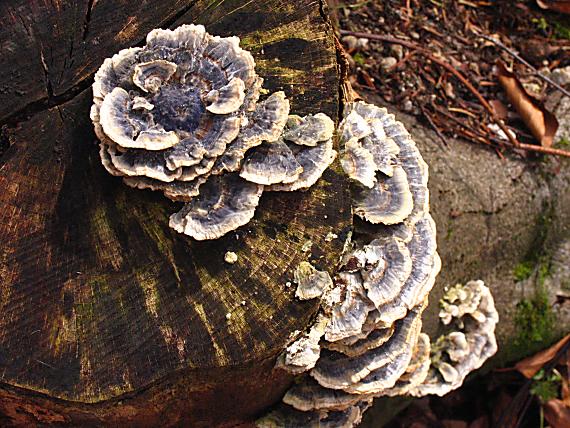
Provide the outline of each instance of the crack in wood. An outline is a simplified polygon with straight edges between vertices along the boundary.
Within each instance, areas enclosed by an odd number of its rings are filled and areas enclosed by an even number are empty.
[[[85,43],[88,34],[89,28],[89,24],[91,19],[91,15],[95,0],[88,0],[88,3],[84,21],[82,39]]]
[[[9,147],[10,145],[9,139],[6,133],[6,128],[0,128],[0,159]]]
[[[44,70],[44,78],[46,89],[46,91],[48,95],[48,101],[53,98],[54,93],[52,84],[50,80],[49,73],[49,68],[47,64],[44,55],[43,48],[40,44],[40,58],[43,70]]]
[[[329,15],[327,11],[328,7],[326,0],[319,0],[319,12],[321,16],[325,22],[330,23]]]
[[[19,14],[17,14],[18,18],[20,21],[29,38],[32,39],[33,37],[30,30],[27,25],[26,25],[23,17]]]

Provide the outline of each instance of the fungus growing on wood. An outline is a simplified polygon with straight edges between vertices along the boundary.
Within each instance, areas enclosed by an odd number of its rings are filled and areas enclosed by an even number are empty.
[[[358,182],[368,188],[372,188],[376,182],[376,165],[372,153],[361,145],[357,139],[350,139],[345,144],[345,149],[341,160],[341,164],[344,170],[350,178]]]
[[[136,176],[138,177],[124,177],[123,182],[131,187],[138,189],[148,189],[158,191],[162,191],[166,197],[174,201],[179,201],[188,202],[195,196],[199,195],[199,188],[207,179],[203,177],[199,177],[196,179],[188,182],[176,180],[172,182],[165,182],[146,177]]]
[[[194,198],[180,211],[170,217],[170,226],[177,231],[193,237],[198,240],[216,239],[237,228],[249,222],[253,216],[263,190],[263,186],[248,182],[233,174],[227,174],[223,176],[215,176],[200,188],[200,194]]]
[[[156,29],[148,33],[145,47],[126,49],[105,60],[95,76],[91,114],[96,133],[101,142],[100,156],[103,165],[111,175],[124,177],[126,184],[136,188],[162,191],[171,200],[189,202],[182,210],[170,218],[171,227],[198,240],[218,238],[251,220],[265,185],[271,190],[292,191],[311,187],[335,158],[332,141],[334,122],[323,113],[303,117],[289,116],[289,103],[283,92],[275,92],[259,102],[263,79],[256,74],[253,56],[239,46],[240,38],[211,36],[202,25],[184,25],[173,30]],[[234,172],[243,179],[224,177]]]
[[[322,345],[327,349],[345,354],[349,357],[356,357],[363,354],[371,349],[378,348],[390,339],[394,332],[394,325],[383,327],[380,325],[374,325],[373,330],[363,333],[361,338],[347,343],[342,340],[334,342],[327,342]],[[365,331],[365,325],[361,330]]]
[[[242,161],[247,151],[252,148],[258,146],[264,142],[272,142],[276,141],[282,133],[288,118],[289,108],[289,102],[285,97],[284,92],[276,92],[263,101],[256,105],[255,110],[248,114],[237,137],[221,156],[217,159],[212,171],[213,174],[220,174],[225,171],[230,172],[238,171],[241,167]]]
[[[234,264],[238,259],[238,257],[236,253],[231,251],[227,251],[224,256],[224,261],[230,264]]]
[[[295,116],[291,116],[288,121],[288,125],[283,137],[286,140],[299,145],[314,147],[320,142],[329,140],[332,136],[335,128],[334,123],[328,116],[322,113],[319,113],[314,116],[310,115],[303,117]]]
[[[384,395],[438,393],[459,386],[468,372],[479,366],[496,348],[493,334],[496,312],[481,284],[469,285],[449,296],[441,316],[444,322],[458,319],[459,332],[449,333],[431,348],[426,336],[421,333],[421,316],[441,263],[436,251],[435,226],[429,214],[428,168],[405,128],[384,109],[362,102],[348,103],[339,130],[342,151],[341,164],[352,184],[353,211],[371,227],[347,247],[339,270],[333,278],[302,260],[294,274],[299,299],[321,298],[321,310],[312,326],[285,349],[276,365],[294,374],[306,373],[305,378],[288,392],[281,407],[259,422],[263,425],[354,426],[374,397]],[[167,198],[187,204],[169,219],[171,228],[200,240],[216,239],[251,221],[264,191],[293,191],[311,188],[337,156],[333,142],[334,122],[322,113],[301,117],[290,113],[290,104],[283,92],[275,92],[261,100],[263,79],[256,75],[253,55],[240,48],[238,37],[211,37],[201,25],[185,25],[174,30],[152,30],[144,47],[123,50],[103,63],[95,78],[91,116],[100,144],[101,162],[110,174],[121,177],[131,187],[161,191]],[[235,263],[235,254],[227,252],[224,261]]]
[[[358,393],[373,393],[385,388],[393,386],[399,377],[406,369],[421,328],[421,313],[424,307],[419,307],[409,312],[407,316],[396,324],[394,333],[384,345],[377,348],[373,348],[360,356],[352,358],[339,353],[325,352],[310,374],[322,386],[333,389],[342,389],[347,392]]]
[[[329,321],[328,317],[320,313],[317,319],[311,328],[309,332],[304,334],[290,345],[286,349],[281,355],[276,366],[282,368],[293,374],[299,374],[313,368],[320,355],[320,349],[319,342],[324,333],[325,328]]]
[[[363,414],[372,403],[367,400],[362,400],[355,405],[348,407],[343,410],[333,411],[315,411],[305,412],[297,410],[286,405],[282,405],[257,421],[256,425],[261,428],[295,428],[299,427],[308,428],[336,428],[340,427],[347,428],[351,428],[360,424]]]
[[[409,216],[413,207],[412,195],[410,191],[407,177],[403,168],[398,166],[394,169],[392,177],[385,176],[378,179],[372,189],[363,189],[355,195],[355,213],[360,217],[372,223],[376,224],[380,223],[388,225],[399,223]]]
[[[251,151],[251,153],[246,159],[240,171],[240,176],[246,180],[260,184],[267,185],[282,183],[291,183],[297,180],[304,168],[298,163],[289,147],[281,140],[275,141],[277,142],[264,144]]]
[[[397,238],[388,239],[382,240],[375,240],[363,248],[365,262],[363,267],[360,271],[363,281],[363,285],[367,292],[367,296],[374,304],[377,308],[381,305],[394,299],[400,292],[404,284],[410,275],[412,268],[412,263],[410,252],[405,243]],[[368,256],[372,253],[372,257]]]
[[[429,394],[444,395],[460,386],[467,375],[478,368],[498,350],[495,335],[495,328],[498,321],[498,316],[490,290],[481,280],[468,282],[464,285],[459,284],[449,289],[444,296],[441,306],[440,318],[443,324],[452,325],[456,330],[439,337],[432,347],[430,358],[431,362],[428,375],[424,382],[411,391],[412,395],[421,396]]]
[[[294,115],[289,117],[283,136],[292,152],[296,160],[301,165],[302,170],[298,178],[294,181],[290,183],[283,182],[268,187],[268,190],[277,191],[289,191],[304,190],[312,187],[322,175],[325,170],[329,167],[336,157],[337,153],[333,148],[333,139],[334,125],[331,119],[325,115],[321,113],[314,116],[307,116],[303,118]]]
[[[374,397],[410,394],[421,395],[449,390],[463,382],[466,373],[478,367],[496,348],[493,332],[496,315],[488,290],[476,282],[449,291],[440,316],[446,324],[458,318],[458,331],[450,333],[431,346],[428,335],[421,333],[421,316],[427,304],[427,298],[442,265],[437,252],[435,224],[429,213],[428,168],[407,131],[384,109],[361,102],[348,104],[340,129],[343,148],[341,163],[345,172],[353,182],[353,205],[355,214],[372,223],[362,236],[375,238],[367,243],[359,235],[354,243],[347,242],[339,271],[334,277],[335,290],[340,290],[339,299],[331,304],[323,305],[323,309],[330,317],[321,339],[319,356],[313,367],[285,394],[282,404],[269,415],[275,426],[286,426],[291,421],[300,421],[304,411],[308,426],[316,426],[327,415],[353,411],[371,402]],[[297,124],[298,120],[294,118],[289,123]],[[314,348],[311,355],[318,355]]]
[[[312,299],[322,296],[326,291],[331,289],[333,284],[329,272],[319,271],[308,262],[301,262],[294,273],[294,281],[297,285],[297,289],[295,294],[299,299],[304,300]]]
[[[430,339],[428,335],[424,333],[420,333],[409,364],[404,373],[400,377],[394,386],[383,391],[382,395],[389,396],[397,396],[409,394],[413,389],[424,382],[428,374],[431,362],[430,357],[430,350],[431,348]]]
[[[367,299],[361,278],[358,273],[346,272],[340,272],[335,279],[335,284],[341,287],[343,291],[341,300],[337,305],[333,306],[332,311],[331,321],[327,328],[325,335],[326,340],[333,342],[360,333],[365,322],[368,314],[374,307],[372,303]]]
[[[430,215],[427,214],[413,226],[411,238],[407,244],[412,262],[412,266],[410,274],[403,285],[398,296],[391,301],[384,304],[379,307],[379,320],[385,323],[390,324],[396,320],[401,318],[407,311],[424,300],[434,285],[435,279],[441,268],[441,261],[437,252],[435,223]]]
[[[405,220],[416,221],[422,218],[424,213],[428,211],[427,167],[414,143],[403,126],[385,109],[361,101],[347,104],[344,120],[338,125],[344,147],[341,157],[343,167],[348,176],[354,180],[356,189],[354,196],[356,213],[362,218],[374,224],[382,223],[388,225],[400,223]],[[372,178],[372,171],[376,174]]]

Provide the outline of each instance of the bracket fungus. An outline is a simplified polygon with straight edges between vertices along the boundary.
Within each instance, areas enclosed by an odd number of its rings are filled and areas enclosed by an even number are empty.
[[[171,227],[198,240],[216,239],[248,222],[253,217],[263,190],[292,191],[312,187],[335,158],[332,141],[334,122],[323,113],[302,117],[289,115],[290,104],[283,92],[276,92],[261,100],[263,79],[256,74],[253,55],[239,46],[240,38],[211,36],[202,25],[183,25],[173,30],[156,29],[149,32],[144,47],[125,49],[105,60],[95,76],[91,116],[100,144],[101,162],[110,174],[123,177],[126,184],[135,188],[161,191],[167,198],[188,203],[170,218]]]
[[[497,350],[493,332],[497,317],[489,290],[479,280],[449,290],[440,315],[443,323],[455,322],[457,330],[431,344],[428,336],[422,332],[422,315],[441,265],[437,251],[435,223],[429,213],[428,168],[405,128],[383,109],[363,102],[353,102],[346,106],[344,119],[339,126],[341,142],[341,165],[352,184],[354,213],[371,225],[362,227],[355,225],[355,242],[347,241],[339,270],[334,276],[332,290],[337,290],[338,298],[332,301],[323,299],[318,320],[319,351],[311,341],[311,360],[301,378],[288,390],[279,406],[258,422],[258,426],[326,426],[331,415],[358,414],[378,396],[442,394],[461,384],[467,373],[478,367]],[[359,424],[359,418],[347,418],[341,426],[351,427]],[[303,338],[316,337],[312,328]]]
[[[467,375],[478,368],[498,350],[495,335],[495,328],[498,321],[498,314],[494,304],[494,300],[488,287],[484,285],[483,281],[470,281],[464,285],[459,284],[447,290],[441,303],[440,321],[444,324],[453,326],[454,330],[447,334],[440,336],[432,346],[431,355],[431,364],[426,380],[411,391],[411,394],[420,396],[428,394],[444,395],[462,384]]]
[[[353,180],[356,190],[354,196],[355,211],[358,216],[374,224],[383,224],[388,225],[420,219],[427,210],[428,203],[428,192],[427,188],[428,168],[407,130],[385,109],[363,102],[354,102],[347,105],[344,119],[338,127],[344,147],[341,157],[341,163],[347,175]]]
[[[296,295],[299,299],[304,300],[311,299],[319,297],[332,288],[333,283],[330,275],[326,272],[317,270],[309,262],[301,262],[294,273],[294,280],[297,285]]]

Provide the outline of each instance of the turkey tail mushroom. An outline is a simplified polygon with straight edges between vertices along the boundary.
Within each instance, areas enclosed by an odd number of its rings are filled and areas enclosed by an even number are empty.
[[[440,338],[435,344],[431,344],[428,336],[421,332],[421,317],[441,265],[436,242],[436,226],[429,213],[428,168],[405,128],[384,109],[361,101],[346,105],[344,118],[339,127],[341,150],[341,165],[352,183],[354,213],[370,224],[357,230],[357,240],[346,245],[339,270],[334,277],[334,290],[341,290],[337,301],[321,307],[328,317],[323,331],[323,317],[319,323],[319,350],[313,347],[311,365],[306,365],[308,373],[285,393],[282,404],[270,414],[273,425],[266,425],[267,419],[260,426],[298,426],[290,421],[299,421],[304,412],[309,427],[322,422],[325,415],[344,415],[372,402],[373,398],[380,396],[442,394],[460,385],[467,373],[479,367],[496,349],[493,332],[497,319],[489,290],[480,282],[473,282],[448,290],[440,316],[445,324],[455,322],[460,330]],[[299,126],[301,119],[291,116],[287,126]]]
[[[396,121],[393,115],[388,113],[386,109],[360,101],[347,104],[344,118],[338,127],[341,138],[341,144],[344,148],[341,154],[341,163],[346,173],[354,182],[355,211],[358,216],[374,224],[397,224],[406,220],[411,223],[419,221],[428,210],[429,199],[427,186],[428,168],[415,144],[402,124]]]
[[[96,74],[93,86],[93,104],[90,114],[100,145],[101,163],[110,174],[124,177],[125,184],[134,188],[161,191],[167,198],[188,203],[181,211],[171,216],[170,227],[199,240],[216,239],[250,221],[264,189],[285,191],[304,190],[314,185],[336,156],[332,141],[334,122],[323,113],[302,117],[290,115],[290,105],[283,91],[275,92],[259,102],[262,91],[263,79],[256,74],[254,57],[241,47],[239,38],[211,36],[202,25],[184,25],[172,30],[155,29],[148,34],[145,47],[123,50],[105,61]],[[225,177],[233,173],[239,175],[241,179]]]
[[[348,103],[337,133],[340,141],[340,163],[351,184],[354,214],[362,219],[355,222],[355,243],[347,239],[339,270],[331,275],[303,261],[292,274],[297,285],[296,299],[320,299],[322,309],[306,332],[296,332],[278,360],[277,367],[305,377],[289,390],[280,406],[257,422],[261,426],[298,427],[349,427],[357,425],[374,397],[385,395],[444,393],[460,385],[468,372],[479,367],[497,349],[493,331],[498,318],[489,290],[479,281],[449,289],[440,317],[444,323],[455,323],[459,330],[444,336],[433,345],[421,331],[421,317],[442,262],[437,253],[435,224],[429,213],[428,168],[406,128],[384,109],[361,101]],[[145,47],[126,49],[105,60],[95,76],[91,117],[100,145],[101,163],[111,175],[121,177],[129,187],[159,191],[172,200],[186,202],[182,209],[170,217],[170,227],[197,240],[214,240],[250,222],[264,192],[307,190],[316,183],[336,157],[333,120],[322,113],[301,117],[290,113],[290,104],[283,92],[276,92],[261,99],[263,79],[256,74],[253,55],[240,47],[240,38],[211,36],[202,25],[184,25],[173,30],[154,29],[148,35]]]
[[[481,280],[468,282],[464,285],[459,284],[447,290],[441,304],[440,321],[446,325],[453,325],[456,330],[444,335],[440,336],[432,346],[430,358],[431,364],[427,378],[420,384],[410,391],[411,395],[419,396],[434,394],[441,396],[462,385],[464,380],[469,373],[481,367],[486,360],[495,354],[497,347],[495,335],[495,328],[498,321],[498,315],[490,290]]]

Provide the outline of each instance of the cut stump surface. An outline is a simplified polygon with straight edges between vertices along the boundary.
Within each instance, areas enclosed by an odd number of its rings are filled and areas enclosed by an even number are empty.
[[[257,71],[270,91],[284,90],[296,115],[323,112],[336,119],[338,110],[338,76],[332,32],[320,1],[157,1],[135,2],[100,0],[38,2],[25,0],[6,0],[0,6],[0,126],[0,291],[0,424],[50,423],[73,424],[128,423],[172,425],[213,426],[248,421],[279,398],[292,379],[272,369],[275,358],[291,339],[292,332],[305,330],[318,309],[318,300],[301,302],[294,298],[294,287],[286,287],[300,261],[312,260],[317,268],[332,271],[339,259],[345,234],[351,227],[350,199],[337,162],[309,192],[265,193],[253,222],[216,241],[197,242],[168,228],[168,216],[181,207],[152,192],[131,189],[102,169],[89,115],[93,76],[104,59],[124,48],[143,45],[146,34],[153,28],[173,28],[186,23],[203,23],[209,33],[223,36],[238,35],[256,60]],[[226,251],[234,251],[239,258],[233,266],[223,261]],[[324,240],[329,232],[338,234],[340,239]]]

